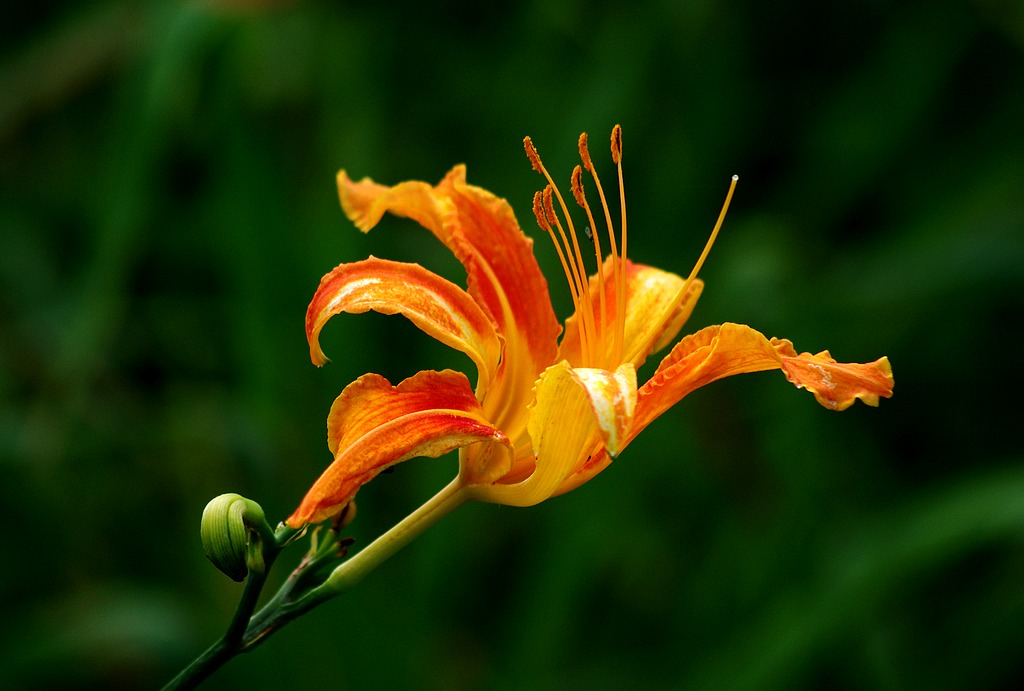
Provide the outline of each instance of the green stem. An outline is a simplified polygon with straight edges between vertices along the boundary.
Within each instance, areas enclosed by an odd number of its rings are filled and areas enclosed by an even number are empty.
[[[320,587],[312,592],[323,590],[333,596],[342,593],[355,585],[370,572],[446,515],[467,501],[469,497],[462,491],[463,487],[458,477],[422,506],[351,558],[337,567]]]
[[[457,478],[423,505],[355,555],[336,567],[323,583],[293,602],[288,601],[287,585],[253,617],[242,644],[243,652],[252,649],[272,633],[292,620],[353,587],[369,573],[443,517],[466,502],[470,498]]]
[[[222,641],[229,648],[237,645],[242,638],[258,601],[259,597],[266,582],[266,572],[262,573],[250,573],[246,581],[240,601],[235,613]]]
[[[359,552],[335,568],[323,583],[307,592],[296,600],[292,600],[294,591],[302,592],[301,584],[305,574],[301,567],[291,574],[275,595],[254,616],[252,612],[266,580],[266,573],[286,541],[282,538],[271,544],[266,560],[266,572],[258,574],[250,573],[238,607],[226,633],[164,687],[164,691],[181,691],[194,688],[236,655],[252,650],[285,624],[353,587],[370,572],[446,515],[469,499],[457,477],[453,482],[415,511]]]
[[[237,654],[237,649],[228,646],[225,642],[226,636],[218,640],[184,669],[165,686],[162,691],[183,691],[195,688],[229,660]]]
[[[282,548],[283,539],[279,541],[275,535],[271,534],[268,539],[264,535],[264,551],[265,567],[262,572],[249,572],[238,606],[225,634],[206,650],[164,687],[164,691],[181,691],[194,688],[239,652],[242,640],[267,578],[267,574]]]

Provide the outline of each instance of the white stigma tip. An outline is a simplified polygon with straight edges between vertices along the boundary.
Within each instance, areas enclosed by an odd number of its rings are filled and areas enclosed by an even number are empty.
[[[739,177],[739,176],[735,174],[732,176],[732,180],[734,181],[738,181]]]

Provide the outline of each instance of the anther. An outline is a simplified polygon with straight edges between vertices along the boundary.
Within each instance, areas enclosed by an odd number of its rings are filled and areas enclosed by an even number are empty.
[[[543,173],[543,169],[539,155],[529,136],[526,136],[523,142],[525,151],[529,159],[534,170],[540,173]]]
[[[614,164],[619,164],[621,162],[622,152],[622,131],[620,125],[616,124],[613,129],[611,135],[611,151]]]
[[[533,210],[538,224],[541,229],[550,232],[551,228],[545,216],[543,204],[543,194],[538,190],[534,195],[533,200]]]
[[[544,188],[543,195],[543,207],[546,215],[546,219],[549,227],[557,225],[557,219],[553,204],[553,187],[549,184]]]
[[[582,168],[578,165],[574,167],[571,177],[571,187],[573,195],[577,203],[581,207],[586,208],[586,203],[582,181]]]
[[[583,166],[590,173],[593,169],[593,165],[590,156],[587,143],[588,141],[588,136],[586,132],[582,132],[578,141],[579,152]]]

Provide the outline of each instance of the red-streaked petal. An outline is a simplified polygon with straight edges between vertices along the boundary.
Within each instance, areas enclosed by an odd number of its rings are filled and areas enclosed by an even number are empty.
[[[703,282],[698,279],[692,283],[683,299],[677,298],[685,280],[674,274],[653,267],[626,261],[626,314],[622,362],[631,362],[638,368],[651,353],[661,349],[674,339],[692,312],[703,287]],[[603,311],[608,315],[603,316],[599,293],[600,283],[596,274],[589,279],[595,323],[609,352],[613,341],[611,329],[615,323],[616,309],[614,270],[610,259],[603,265],[603,281],[605,298]],[[562,339],[559,355],[575,366],[582,364],[579,337],[579,315],[573,315],[567,320],[565,334]]]
[[[467,378],[457,371],[423,371],[393,387],[384,377],[373,374],[364,375],[348,386],[336,400],[328,418],[328,446],[336,458],[310,489],[298,508],[286,521],[292,527],[319,522],[337,513],[354,497],[359,488],[387,467],[417,456],[436,457],[455,449],[479,442],[499,444],[509,448],[506,454],[495,454],[494,463],[503,463],[503,470],[511,466],[511,448],[505,435],[487,422]]]
[[[385,212],[414,219],[438,237],[456,256],[467,269],[469,292],[495,319],[502,334],[514,331],[521,332],[529,342],[533,359],[540,364],[537,374],[553,362],[560,328],[551,306],[547,285],[532,252],[533,241],[523,234],[508,203],[483,189],[466,183],[465,166],[458,165],[435,187],[415,181],[388,187],[380,185],[367,178],[354,183],[343,170],[338,173],[339,193],[343,209],[361,230],[368,231],[377,224]]]
[[[385,211],[414,219],[433,233],[449,248],[466,268],[468,291],[496,323],[498,332],[505,340],[505,357],[495,390],[485,404],[492,420],[513,423],[512,417],[529,404],[533,384],[541,372],[555,360],[560,329],[551,305],[546,282],[533,256],[532,241],[522,233],[508,203],[481,188],[465,184],[465,166],[458,165],[435,187],[419,182],[406,182],[389,188],[366,179],[354,183],[342,170],[338,175],[339,194],[344,211],[364,231],[374,227]]]
[[[818,356],[797,355],[789,341],[767,338],[749,326],[727,323],[720,326],[708,327],[682,340],[662,362],[653,376],[639,391],[636,417],[631,436],[635,436],[654,419],[693,390],[718,379],[737,374],[783,368],[791,382],[814,392],[819,403],[830,409],[841,410],[847,408],[859,397],[869,404],[877,404],[878,397],[891,397],[893,380],[887,359],[883,358],[871,364],[838,364],[824,353]]]
[[[501,346],[491,321],[472,298],[461,288],[416,264],[396,262],[371,257],[367,260],[340,265],[324,277],[309,306],[306,316],[306,330],[312,361],[319,366],[328,361],[320,348],[319,333],[331,316],[344,312],[356,314],[371,310],[385,314],[403,314],[427,334],[450,346],[467,354],[478,367],[481,388],[493,379],[500,358]]]

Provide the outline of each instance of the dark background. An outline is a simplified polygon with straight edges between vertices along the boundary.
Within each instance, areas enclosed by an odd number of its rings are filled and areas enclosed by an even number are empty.
[[[773,372],[723,381],[693,394],[646,431],[611,468],[580,490],[528,510],[472,504],[446,519],[350,593],[296,622],[216,675],[209,688],[468,689],[1010,689],[1024,677],[1024,467],[1020,437],[1024,300],[1024,13],[1016,0],[810,4],[791,2],[432,2],[401,10],[386,2],[5,3],[0,13],[0,464],[3,543],[0,685],[5,689],[158,687],[224,630],[241,589],[206,563],[198,538],[199,516],[210,497],[233,490],[259,501],[274,523],[288,515],[328,460],[323,423],[334,396],[357,375],[374,370],[396,381],[423,368],[473,367],[397,318],[339,317],[324,333],[331,364],[319,371],[308,362],[302,316],[320,277],[339,262],[377,256],[420,262],[461,283],[462,270],[433,238],[410,222],[391,220],[364,237],[339,210],[333,177],[339,167],[386,182],[440,179],[454,163],[467,163],[470,181],[509,199],[526,231],[539,239],[528,204],[541,183],[522,154],[521,137],[532,134],[550,169],[567,181],[582,129],[610,179],[604,143],[613,123],[623,124],[632,257],[685,275],[700,252],[734,172],[742,178],[725,230],[702,274],[708,286],[687,330],[734,320],[849,362],[890,356],[897,380],[894,399],[831,414]],[[363,545],[447,483],[457,464],[443,459],[412,461],[363,489],[352,533]],[[562,318],[570,302],[548,244],[536,243]],[[282,557],[282,574],[298,560],[298,546]]]

